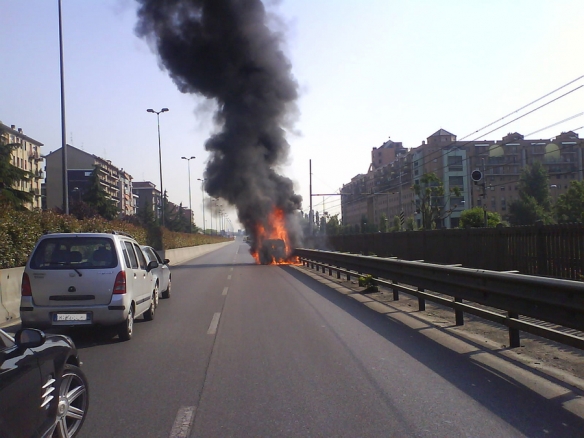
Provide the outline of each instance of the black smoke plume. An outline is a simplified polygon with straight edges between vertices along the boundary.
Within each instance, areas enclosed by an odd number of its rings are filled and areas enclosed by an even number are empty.
[[[223,198],[237,208],[239,220],[254,238],[259,224],[269,231],[268,216],[277,207],[284,211],[288,221],[294,221],[295,211],[300,208],[301,197],[294,193],[292,181],[277,173],[277,167],[285,162],[289,150],[284,131],[297,108],[298,86],[291,73],[291,64],[281,50],[282,36],[268,28],[268,16],[261,0],[137,0],[139,4],[137,34],[148,39],[155,47],[162,66],[169,74],[181,92],[201,95],[216,102],[218,108],[214,118],[219,127],[219,131],[207,140],[204,148],[211,153],[205,173],[205,189],[211,196]],[[298,227],[290,225],[288,229],[292,245],[297,246],[299,238]]]

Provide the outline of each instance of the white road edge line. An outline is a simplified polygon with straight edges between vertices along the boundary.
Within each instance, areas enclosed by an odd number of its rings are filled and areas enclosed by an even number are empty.
[[[169,438],[188,438],[194,421],[195,415],[195,406],[182,406],[179,410],[175,419]]]
[[[210,324],[207,334],[212,335],[214,335],[216,333],[220,317],[221,313],[215,313]]]
[[[227,295],[228,291],[228,287],[225,287],[223,290],[222,294],[223,296]]]

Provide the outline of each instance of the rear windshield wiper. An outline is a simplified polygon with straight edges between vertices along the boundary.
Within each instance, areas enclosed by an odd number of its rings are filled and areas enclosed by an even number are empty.
[[[51,265],[57,265],[72,269],[80,276],[78,277],[82,277],[82,273],[76,268],[69,263],[63,262],[50,262]]]

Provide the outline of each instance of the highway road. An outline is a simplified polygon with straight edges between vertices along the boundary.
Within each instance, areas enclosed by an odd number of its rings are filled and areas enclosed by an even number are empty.
[[[490,437],[583,437],[584,421],[561,406],[561,399],[536,394],[525,386],[435,342],[415,330],[378,313],[312,279],[290,266],[256,266],[248,252],[248,245],[239,240],[216,251],[172,268],[173,288],[171,299],[161,301],[153,322],[136,320],[134,338],[127,343],[92,331],[70,332],[78,346],[90,384],[90,411],[80,437]]]

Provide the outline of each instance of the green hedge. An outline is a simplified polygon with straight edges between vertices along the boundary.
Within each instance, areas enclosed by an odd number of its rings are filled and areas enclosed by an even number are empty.
[[[100,217],[96,217],[84,220],[79,220],[72,216],[58,214],[52,211],[18,211],[7,209],[0,212],[0,268],[11,268],[25,265],[28,257],[39,237],[43,234],[49,232],[99,232],[122,231],[131,235],[141,244],[147,244],[159,249],[169,249],[221,242],[229,239],[218,236],[209,236],[194,234],[172,232],[165,229],[161,233],[159,228],[148,229],[120,220],[108,221]]]

